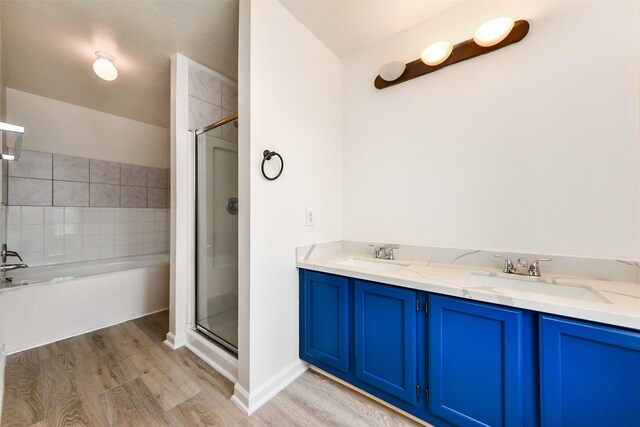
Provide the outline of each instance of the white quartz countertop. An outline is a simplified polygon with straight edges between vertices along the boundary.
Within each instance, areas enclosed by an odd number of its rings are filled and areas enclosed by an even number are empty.
[[[337,252],[328,254],[326,250],[314,256],[298,256],[297,267],[317,271],[399,286],[418,290],[525,309],[598,322],[640,330],[640,284],[634,283],[602,280],[568,276],[546,275],[542,269],[542,277],[534,278],[523,276],[515,276],[525,281],[535,282],[527,284],[529,288],[537,284],[573,286],[586,289],[590,295],[597,295],[593,300],[584,300],[517,289],[508,289],[470,283],[468,279],[470,274],[508,278],[514,278],[513,274],[505,274],[500,269],[458,265],[420,260],[400,259],[394,261],[374,260],[371,254]],[[370,268],[340,264],[352,258],[387,263],[401,264],[403,268],[396,271],[378,271]]]

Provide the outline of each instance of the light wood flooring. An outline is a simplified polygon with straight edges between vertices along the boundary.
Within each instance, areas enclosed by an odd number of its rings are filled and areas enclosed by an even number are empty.
[[[408,419],[347,388],[310,371],[303,375],[250,417],[245,416],[230,400],[234,386],[185,347],[174,351],[163,345],[168,323],[168,312],[163,312],[13,355],[8,357],[5,372],[5,392],[1,423],[2,427],[19,426],[115,425],[140,426],[393,426],[417,425]]]

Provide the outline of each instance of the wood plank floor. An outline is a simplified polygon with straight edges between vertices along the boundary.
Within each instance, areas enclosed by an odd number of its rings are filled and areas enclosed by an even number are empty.
[[[410,420],[359,394],[316,373],[308,371],[250,417],[245,416],[230,400],[234,386],[185,347],[174,351],[162,344],[167,332],[168,315],[166,311],[13,355],[7,358],[5,374],[5,391],[1,423],[2,427],[19,426],[291,426],[398,426],[417,425]]]

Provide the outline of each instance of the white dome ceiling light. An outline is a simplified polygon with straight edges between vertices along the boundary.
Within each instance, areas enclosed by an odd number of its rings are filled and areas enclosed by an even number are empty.
[[[98,58],[94,61],[93,65],[93,69],[96,74],[102,79],[107,81],[111,81],[115,80],[118,76],[118,71],[113,62],[116,60],[113,56],[101,51],[96,51],[95,53]]]

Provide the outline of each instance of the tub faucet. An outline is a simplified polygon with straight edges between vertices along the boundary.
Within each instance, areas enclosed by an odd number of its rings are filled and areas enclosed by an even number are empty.
[[[7,250],[7,245],[3,243],[0,253],[1,261],[2,259],[2,264],[6,264],[7,259],[10,255],[12,257],[16,257],[21,261],[23,261],[20,255],[15,251],[11,251]]]
[[[23,268],[28,268],[28,265],[23,263],[18,263],[16,264],[4,264],[0,265],[0,272],[4,272]]]

